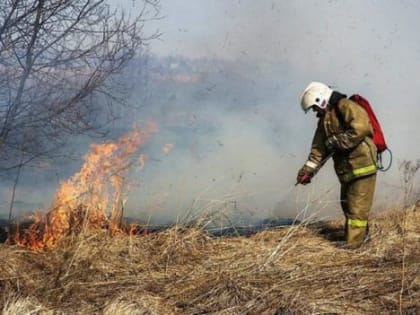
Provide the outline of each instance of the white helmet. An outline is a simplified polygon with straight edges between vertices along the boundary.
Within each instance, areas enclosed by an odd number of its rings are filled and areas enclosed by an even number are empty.
[[[322,109],[326,108],[329,100],[333,91],[330,87],[322,83],[318,82],[311,82],[307,87],[302,94],[301,99],[301,106],[305,114],[312,106],[317,106]]]

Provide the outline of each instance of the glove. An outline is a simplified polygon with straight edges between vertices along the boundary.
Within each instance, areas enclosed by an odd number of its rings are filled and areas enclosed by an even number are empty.
[[[334,135],[330,137],[325,141],[325,145],[326,147],[329,152],[333,152],[339,149],[338,140],[335,135]]]
[[[310,183],[311,181],[312,176],[313,178],[314,173],[313,169],[310,168],[306,166],[303,166],[299,171],[297,175],[296,181],[297,181],[296,185],[299,184],[306,185]]]

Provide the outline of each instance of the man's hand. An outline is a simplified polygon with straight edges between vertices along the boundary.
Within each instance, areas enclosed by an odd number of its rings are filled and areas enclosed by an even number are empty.
[[[296,185],[299,184],[306,185],[310,183],[312,178],[314,174],[314,170],[306,166],[303,166],[299,171],[297,175],[296,181],[297,181]]]

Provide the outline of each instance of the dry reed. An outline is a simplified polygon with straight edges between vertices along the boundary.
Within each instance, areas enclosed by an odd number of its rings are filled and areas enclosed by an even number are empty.
[[[103,230],[87,230],[83,234],[61,240],[54,249],[36,253],[20,247],[5,244],[0,246],[0,289],[1,295],[0,306],[4,314],[22,313],[31,314],[396,314],[420,314],[420,208],[414,206],[405,210],[392,211],[371,220],[372,239],[360,249],[351,251],[341,247],[341,243],[335,240],[333,233],[342,224],[335,222],[302,225],[266,230],[250,236],[212,237],[199,228],[176,226],[160,232],[141,235],[111,234]],[[404,286],[401,293],[401,260],[404,259]],[[402,237],[405,243],[402,249]]]

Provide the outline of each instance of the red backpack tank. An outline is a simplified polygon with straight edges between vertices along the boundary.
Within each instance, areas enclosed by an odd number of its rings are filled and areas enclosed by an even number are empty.
[[[378,153],[382,153],[384,151],[388,149],[382,129],[380,124],[369,102],[363,97],[358,94],[353,94],[349,99],[357,103],[363,107],[366,111],[368,114],[371,123],[373,128],[373,141],[375,144],[377,148]]]
[[[384,172],[390,169],[392,162],[392,153],[389,149],[386,143],[384,135],[380,124],[373,110],[373,109],[368,100],[358,94],[353,94],[349,99],[355,102],[364,108],[367,113],[371,123],[373,130],[373,141],[377,148],[378,158],[378,169]],[[389,152],[389,163],[387,167],[384,167],[382,161],[382,154],[385,150]],[[342,121],[343,117],[336,106],[337,117]]]

